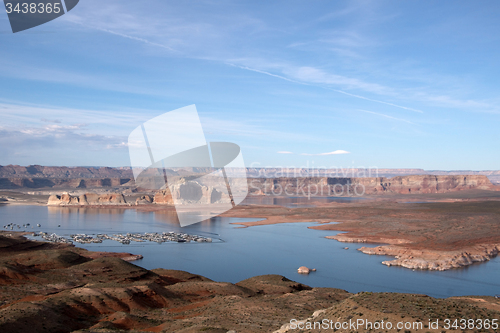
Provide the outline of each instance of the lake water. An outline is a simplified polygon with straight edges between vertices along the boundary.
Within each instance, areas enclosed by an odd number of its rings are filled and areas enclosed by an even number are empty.
[[[182,228],[178,226],[174,215],[161,212],[138,212],[133,209],[102,209],[34,206],[0,205],[0,226],[10,223],[22,224],[29,223],[35,228],[28,231],[42,231],[64,235],[79,233],[94,234],[98,233],[157,232],[175,231],[221,239],[223,242],[205,243],[132,243],[128,246],[109,240],[100,244],[76,245],[90,250],[141,253],[145,258],[134,263],[147,269],[160,268],[183,270],[205,276],[216,281],[237,282],[253,276],[267,274],[278,274],[313,287],[329,287],[345,289],[350,292],[368,291],[377,292],[385,291],[427,294],[436,297],[443,297],[463,295],[494,295],[500,293],[500,258],[495,258],[488,262],[443,272],[429,271],[415,271],[398,267],[388,267],[380,263],[390,257],[365,255],[356,250],[362,245],[342,243],[323,238],[336,232],[307,229],[312,223],[292,223],[241,228],[229,223],[241,221],[252,221],[256,219],[222,218],[218,217],[201,223]],[[297,268],[304,265],[318,270],[308,275],[297,274]],[[40,228],[36,227],[37,222],[41,224]]]

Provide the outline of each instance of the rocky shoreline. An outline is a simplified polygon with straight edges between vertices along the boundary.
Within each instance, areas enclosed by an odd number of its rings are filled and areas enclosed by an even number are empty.
[[[439,251],[423,249],[411,249],[411,243],[404,239],[388,239],[380,238],[376,241],[358,237],[350,237],[344,234],[325,237],[346,243],[388,243],[391,245],[384,245],[376,247],[362,247],[357,250],[363,253],[371,255],[377,255],[394,256],[395,260],[390,260],[382,261],[382,264],[389,266],[399,266],[411,269],[430,270],[436,270],[441,271],[468,266],[477,263],[489,261],[497,256],[500,251],[500,244],[481,244],[459,250],[449,251]]]
[[[415,250],[398,246],[381,246],[373,248],[362,247],[358,250],[366,254],[375,255],[381,255],[394,256],[396,260],[383,261],[382,264],[389,266],[399,266],[411,269],[434,270],[441,271],[468,266],[477,263],[488,261],[499,254],[500,244],[488,244],[486,245],[477,245],[473,247],[457,251],[443,251]]]

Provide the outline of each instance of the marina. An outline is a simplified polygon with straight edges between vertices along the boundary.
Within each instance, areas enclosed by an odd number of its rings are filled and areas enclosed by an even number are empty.
[[[51,242],[72,244],[74,242],[82,244],[102,243],[105,240],[109,240],[116,241],[122,244],[129,244],[132,242],[155,242],[160,244],[166,242],[189,243],[187,242],[209,243],[213,242],[212,238],[195,235],[191,235],[184,233],[178,233],[171,231],[170,232],[138,233],[114,234],[115,235],[102,234],[92,235],[81,233],[83,234],[71,234],[68,238],[52,233],[50,234],[46,232],[36,232],[32,234],[35,237],[40,237],[45,240]]]

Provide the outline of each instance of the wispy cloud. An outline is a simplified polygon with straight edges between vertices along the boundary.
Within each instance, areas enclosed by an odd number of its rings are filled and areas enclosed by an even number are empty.
[[[293,154],[293,152],[285,151],[279,151],[276,153],[281,154]]]
[[[366,113],[373,114],[382,117],[394,120],[405,122],[411,124],[415,124],[415,123],[408,120],[399,118],[384,114],[371,111],[358,109],[358,111],[360,111]]]
[[[336,73],[329,73],[314,66],[290,65],[278,60],[282,67],[274,66],[278,73],[267,66],[269,62],[264,60],[265,66],[255,66],[256,62],[250,59],[241,59],[238,63],[231,54],[239,52],[229,46],[225,40],[231,40],[232,36],[228,36],[226,30],[221,30],[221,25],[215,25],[210,21],[190,22],[176,20],[171,17],[162,17],[160,21],[153,17],[149,18],[147,27],[140,23],[141,12],[132,13],[117,2],[113,2],[96,17],[94,12],[90,13],[84,12],[83,17],[74,15],[67,18],[68,21],[90,29],[94,29],[151,46],[162,48],[187,58],[195,58],[222,62],[230,65],[234,64],[238,67],[291,82],[321,87],[355,98],[379,103],[414,112],[422,113],[422,111],[414,108],[364,96],[358,93],[353,93],[345,90],[353,90],[385,96],[395,96],[399,94],[392,88],[383,85]],[[365,46],[370,42],[355,31],[346,30],[330,32],[320,37],[317,42],[327,44],[336,51],[346,53],[354,53],[351,49]],[[237,14],[237,19],[224,18],[225,25],[230,25],[237,29],[252,29],[256,31],[263,31],[267,29],[265,23],[249,15],[243,16]],[[330,15],[346,15],[359,8],[355,6],[330,13]],[[291,46],[311,43],[307,41],[303,43],[292,43]],[[206,47],[207,40],[211,43],[210,47]],[[195,53],[192,49],[198,45]],[[220,49],[213,49],[215,44]],[[183,41],[189,43],[179,43]]]
[[[394,94],[394,92],[390,88],[374,83],[370,83],[354,78],[326,72],[317,68],[309,66],[301,66],[296,68],[290,67],[285,69],[284,72],[289,76],[304,82],[324,84],[332,85],[344,87],[346,89],[357,89],[369,92],[385,95]]]
[[[48,125],[50,126],[32,127],[0,127],[0,144],[4,149],[20,151],[25,150],[30,150],[42,148],[46,149],[59,148],[71,146],[76,146],[83,150],[94,150],[124,148],[122,143],[126,141],[126,137],[112,136],[107,136],[89,133],[85,133],[83,125]]]
[[[335,155],[346,154],[350,154],[350,152],[343,150],[335,150],[335,151],[323,153],[312,154],[308,153],[303,153],[300,155],[311,156],[320,156]]]
[[[267,71],[239,65],[228,63],[233,66],[243,69],[263,74],[291,82],[310,86],[315,85],[312,83],[333,84],[336,80],[338,85],[342,82],[352,84],[357,83],[361,85],[358,81],[343,77],[339,76],[333,76],[329,79],[327,75],[320,75],[313,80],[316,82],[310,82],[306,80],[300,80],[302,79],[306,79],[306,77],[296,79],[292,79],[288,77],[281,75],[275,74]],[[318,87],[336,92],[342,94],[355,98],[383,104],[406,110],[419,113],[423,113],[423,111],[416,109],[392,103],[370,98],[363,96],[347,92],[342,90],[336,89],[326,86],[318,86]],[[320,71],[309,67],[308,71],[312,73],[323,73]],[[294,70],[289,69],[288,72],[293,72]],[[320,77],[324,79],[324,81],[320,79]]]
[[[460,95],[446,94],[446,89],[442,85],[433,91],[423,92],[418,87],[410,88],[400,87],[398,82],[409,79],[414,83],[427,76],[420,73],[415,77],[399,67],[392,70],[392,75],[384,73],[399,85],[371,81],[365,78],[364,73],[380,71],[380,62],[375,56],[363,62],[364,70],[343,71],[341,67],[326,70],[317,64],[305,64],[295,60],[291,62],[290,57],[265,43],[267,37],[276,38],[276,34],[280,32],[277,22],[266,21],[260,16],[246,12],[224,8],[233,15],[205,15],[204,9],[222,9],[223,3],[217,7],[212,3],[200,3],[186,15],[177,15],[186,11],[182,5],[169,5],[165,15],[153,15],[139,4],[123,5],[122,1],[110,1],[99,5],[100,10],[97,14],[91,5],[81,5],[78,12],[63,16],[61,20],[77,24],[79,27],[96,30],[151,46],[166,50],[165,56],[180,56],[193,59],[205,59],[229,64],[233,63],[242,69],[249,70],[291,82],[316,86],[355,98],[382,104],[409,111],[423,113],[421,109],[402,104],[422,103],[428,107],[434,106],[460,108],[467,110],[494,113],[500,112],[496,102],[471,99],[461,99]],[[322,44],[322,48],[318,49],[310,54],[324,54],[323,50],[330,49],[349,57],[365,54],[367,49],[384,45],[372,34],[368,34],[357,26],[340,26],[335,29],[317,24],[337,17],[352,16],[356,21],[373,25],[393,18],[394,13],[384,15],[381,10],[382,6],[362,3],[329,9],[326,13],[305,23],[304,29],[314,34],[302,34],[299,41],[288,41],[289,48],[301,47],[310,48],[312,44]],[[139,89],[99,77],[88,77],[83,73],[59,73],[52,71],[43,72],[43,67],[26,69],[25,78],[93,86],[104,89],[156,95],[155,91]],[[256,54],[270,54],[265,61],[253,62],[243,58],[240,62],[230,60],[251,53]],[[11,68],[17,69],[9,74],[19,76],[19,68],[27,67],[14,64],[2,67],[5,74]],[[241,48],[241,43],[234,43],[242,38],[241,31],[248,39],[249,48]],[[257,44],[252,44],[252,34],[260,33]],[[268,66],[269,62],[283,64],[276,66]],[[160,9],[168,6],[159,2]]]
[[[137,41],[154,46],[163,48],[168,50],[177,52],[176,50],[171,47],[167,45],[162,44],[150,41],[144,38],[137,37],[118,32],[107,29],[96,27],[90,27],[97,30],[115,35],[129,39]]]
[[[154,111],[138,110],[120,110],[119,115],[108,110],[97,110],[70,108],[48,105],[34,105],[10,100],[7,101],[0,99],[0,112],[4,126],[18,127],[20,123],[31,128],[44,128],[47,126],[52,126],[53,130],[58,128],[53,126],[74,126],[84,124],[88,124],[86,130],[91,131],[91,125],[106,125],[105,131],[111,135],[120,135],[129,130],[131,130],[148,119],[148,115],[154,114]],[[40,125],[41,123],[52,123],[56,125]],[[40,115],[45,116],[40,119]]]
[[[315,86],[354,98],[382,104],[412,112],[423,113],[421,109],[392,102],[393,99],[406,100],[408,104],[416,102],[431,106],[450,107],[482,112],[499,113],[500,109],[493,103],[471,99],[463,99],[440,93],[421,92],[417,89],[401,88],[366,80],[355,74],[347,75],[339,70],[325,70],[317,66],[297,63],[293,64],[278,55],[259,62],[244,57],[239,61],[234,61],[241,52],[230,45],[234,35],[221,27],[229,25],[240,31],[247,29],[257,32],[275,33],[273,26],[249,14],[244,15],[239,13],[236,18],[222,18],[223,25],[202,17],[197,20],[182,18],[173,15],[182,8],[170,8],[170,15],[165,17],[148,16],[148,24],[144,24],[145,12],[137,6],[123,6],[119,1],[111,1],[102,6],[99,13],[90,10],[91,6],[79,7],[79,13],[72,13],[61,18],[85,29],[92,29],[169,51],[164,55],[221,62],[241,68],[295,83]],[[27,79],[97,87],[101,89],[153,95],[162,94],[164,90],[157,91],[124,84],[122,80],[113,80],[84,73],[61,71],[56,69],[32,68],[13,63],[0,70],[4,75],[20,77]],[[320,43],[325,47],[348,57],[358,56],[358,51],[381,44],[354,28],[342,28],[340,29],[318,29],[312,38],[303,37],[301,41],[288,43],[289,48],[302,47],[308,48],[311,44]],[[315,20],[320,22],[338,16],[350,15],[362,12],[363,6],[353,5],[330,12]],[[396,80],[404,79],[403,74],[399,71]],[[280,64],[269,66],[270,62]],[[391,101],[383,100],[389,96]],[[25,71],[18,70],[26,67]],[[374,98],[371,94],[379,96]]]
[[[57,68],[51,65],[41,66],[37,66],[14,59],[1,59],[5,66],[0,66],[0,76],[25,80],[45,82],[68,85],[72,86],[89,88],[97,90],[121,92],[132,94],[152,96],[165,96],[165,89],[150,87],[145,87],[136,83],[124,74],[112,75],[94,72],[95,73],[82,72],[74,68],[68,69]]]
[[[2,164],[20,164],[27,165],[31,164],[54,165],[92,165],[123,166],[128,164],[128,151],[125,143],[126,137],[88,133],[84,130],[84,126],[75,125],[63,126],[50,125],[35,127],[0,127],[0,160]]]

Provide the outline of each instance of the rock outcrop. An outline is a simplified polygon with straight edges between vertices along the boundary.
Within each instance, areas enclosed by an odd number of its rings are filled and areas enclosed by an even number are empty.
[[[226,192],[216,187],[202,184],[196,181],[186,181],[184,180],[172,186],[172,196],[176,203],[185,204],[192,204],[194,203],[202,205],[221,203],[230,203],[229,195],[227,194],[227,188],[224,188]]]
[[[305,266],[300,266],[302,267],[299,267],[297,271],[298,271],[299,274],[309,274],[311,272],[315,272],[316,270],[315,268],[311,269]]]
[[[411,269],[436,270],[441,271],[470,265],[474,263],[487,261],[497,256],[500,250],[500,244],[491,244],[489,245],[477,245],[463,250],[455,251],[444,251],[420,250],[391,245],[383,246],[372,248],[363,247],[358,250],[364,253],[369,254],[395,256],[396,260],[389,260],[381,262],[385,265],[390,266],[400,266]]]
[[[169,188],[157,192],[154,197],[154,203],[159,204],[167,204],[171,205],[175,203],[178,204],[198,204],[203,205],[223,203],[230,203],[229,195],[216,187],[202,184],[196,181],[181,179],[179,182],[171,186],[172,190],[172,193]]]
[[[167,188],[168,189],[158,191],[154,196],[153,201],[156,204],[169,205],[173,205],[173,202],[171,194],[169,189]]]
[[[88,205],[128,205],[123,195],[118,193],[102,194],[90,193],[86,193],[79,196],[73,196],[67,193],[63,193],[62,195],[52,195],[49,197],[47,205],[52,206]]]
[[[142,197],[137,198],[135,204],[138,205],[150,204],[153,203],[153,198],[151,196],[147,195],[140,196]]]

